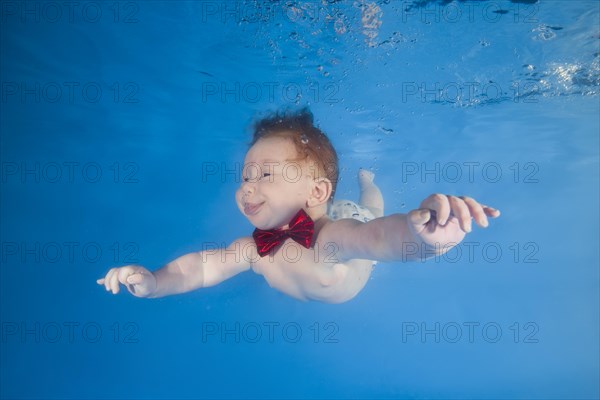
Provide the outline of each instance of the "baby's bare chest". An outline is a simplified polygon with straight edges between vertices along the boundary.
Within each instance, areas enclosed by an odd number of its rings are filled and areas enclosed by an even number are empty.
[[[297,293],[312,291],[322,287],[329,287],[334,283],[339,274],[339,269],[342,265],[337,258],[335,245],[331,244],[320,245],[316,243],[314,247],[307,249],[289,239],[281,245],[276,251],[261,258],[253,264],[253,270],[257,273],[263,275],[270,286],[285,292],[295,297],[303,297]]]

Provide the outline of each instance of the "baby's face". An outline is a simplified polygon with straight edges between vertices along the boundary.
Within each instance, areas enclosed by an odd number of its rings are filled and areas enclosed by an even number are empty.
[[[252,146],[246,154],[242,176],[242,183],[236,194],[236,199],[239,209],[254,226],[260,229],[280,228],[289,223],[298,210],[306,206],[310,195],[312,176],[306,162],[296,160],[298,156],[293,143],[289,139],[274,137],[261,139]]]

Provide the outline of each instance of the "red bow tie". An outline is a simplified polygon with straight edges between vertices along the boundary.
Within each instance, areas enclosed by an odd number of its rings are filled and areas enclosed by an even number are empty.
[[[288,237],[309,249],[314,231],[314,223],[308,214],[301,208],[298,213],[293,217],[289,224],[289,228],[285,230],[279,229],[263,230],[256,228],[253,233],[253,237],[257,246],[258,254],[262,257],[266,255],[273,249],[280,245]]]

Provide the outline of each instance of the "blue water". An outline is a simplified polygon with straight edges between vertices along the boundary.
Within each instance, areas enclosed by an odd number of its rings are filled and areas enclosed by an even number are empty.
[[[595,1],[264,2],[1,2],[1,191],[1,309],[0,398],[44,398],[486,398],[599,398],[599,94],[599,2]],[[456,252],[422,263],[379,263],[365,289],[352,301],[339,305],[300,302],[278,293],[250,271],[209,289],[161,299],[138,299],[126,293],[112,296],[94,283],[111,267],[137,262],[154,270],[177,256],[247,235],[252,228],[235,207],[236,169],[248,148],[250,122],[270,110],[307,105],[339,151],[342,170],[337,197],[357,200],[356,170],[361,167],[373,169],[386,201],[386,213],[407,212],[432,192],[466,194],[503,211],[488,229],[475,229]]]

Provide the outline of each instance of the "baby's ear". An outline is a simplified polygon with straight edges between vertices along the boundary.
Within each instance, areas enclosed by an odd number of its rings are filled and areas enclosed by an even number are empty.
[[[319,178],[315,178],[312,184],[310,196],[307,202],[308,207],[314,207],[326,203],[330,198],[332,194],[333,185],[329,179],[323,177]]]

